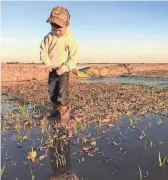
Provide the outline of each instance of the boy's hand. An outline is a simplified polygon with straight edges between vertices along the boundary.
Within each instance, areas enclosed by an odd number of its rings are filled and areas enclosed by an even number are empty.
[[[60,67],[56,72],[58,76],[59,74],[59,76],[63,74],[64,72],[62,67]]]
[[[52,72],[52,68],[48,68],[46,69],[50,72]]]

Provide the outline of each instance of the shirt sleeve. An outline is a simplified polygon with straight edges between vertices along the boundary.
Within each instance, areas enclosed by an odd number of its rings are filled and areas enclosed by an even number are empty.
[[[49,47],[49,34],[45,36],[43,41],[41,42],[40,47],[40,60],[46,65],[51,65],[51,61],[48,53]]]
[[[68,72],[76,68],[78,55],[78,47],[76,43],[76,42],[73,37],[70,39],[69,46],[69,54],[68,59],[62,66],[64,72]]]

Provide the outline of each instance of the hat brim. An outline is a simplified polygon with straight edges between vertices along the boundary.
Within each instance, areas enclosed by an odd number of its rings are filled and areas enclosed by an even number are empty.
[[[50,22],[50,18],[48,18],[46,22]]]
[[[48,18],[46,22],[54,23],[62,27],[65,26],[65,23],[61,21],[54,17],[55,18]]]

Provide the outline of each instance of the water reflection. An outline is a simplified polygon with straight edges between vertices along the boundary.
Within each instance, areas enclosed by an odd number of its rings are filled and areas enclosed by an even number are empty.
[[[71,172],[70,167],[70,141],[68,138],[68,130],[65,128],[61,126],[58,126],[54,128],[53,137],[52,136],[53,140],[52,142],[53,144],[54,145],[49,148],[50,153],[51,165],[53,171],[53,175],[50,178],[50,180],[78,180],[78,177],[74,174],[76,173]]]

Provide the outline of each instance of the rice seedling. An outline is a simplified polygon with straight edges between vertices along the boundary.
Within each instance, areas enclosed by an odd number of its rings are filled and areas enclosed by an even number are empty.
[[[157,121],[157,126],[159,126],[160,127],[163,123],[163,119],[159,119],[158,123]]]
[[[33,112],[35,115],[36,111],[36,104],[33,104]]]
[[[1,120],[1,124],[0,124],[2,131],[1,131],[3,135],[6,135],[7,131],[8,127],[7,129],[7,125],[6,121],[2,120],[4,121]]]
[[[42,135],[40,142],[42,146],[43,143],[43,136]]]
[[[149,126],[148,125],[150,124],[146,125],[144,130],[142,131],[145,132],[146,132]]]
[[[153,142],[151,140],[150,142],[150,146],[152,149],[153,145]]]
[[[0,172],[1,177],[2,176],[6,167],[5,165],[4,165]]]
[[[133,125],[133,120],[131,118],[129,121],[131,128]]]
[[[46,134],[48,126],[48,122],[46,118],[44,118],[43,120],[42,118],[41,125],[41,132],[43,136],[45,132]]]
[[[160,154],[160,153],[159,151],[158,157],[158,161],[159,167],[165,166],[165,165],[167,161],[167,157],[164,157],[163,162]]]
[[[103,124],[102,119],[99,119],[98,123],[98,127],[99,127]]]
[[[142,180],[143,176],[142,178],[142,171],[139,165],[139,179]]]
[[[59,154],[57,150],[56,153],[52,154],[55,156],[55,163],[57,167],[57,168],[62,166],[63,167],[67,166],[66,165],[66,160],[64,156]]]
[[[159,141],[160,144],[163,144],[163,141]]]
[[[147,148],[147,141],[145,141],[145,151]]]
[[[83,136],[82,138],[81,136],[81,142],[82,144],[86,144],[88,140],[87,138]]]
[[[29,166],[31,174],[31,180],[35,180],[35,177],[32,170],[30,166]]]
[[[155,120],[155,115],[156,114],[152,113],[152,120]]]
[[[20,123],[19,120],[15,126],[16,133],[15,134],[16,136],[14,137],[16,137],[18,141],[18,146],[21,142],[22,144],[23,139],[21,135],[20,130],[21,126],[20,128]]]
[[[131,111],[127,111],[126,115],[129,116],[130,116],[134,113]]]
[[[82,122],[79,122],[73,126],[75,133],[77,133],[79,131],[83,131],[87,128],[87,124],[85,122],[81,121]]]

